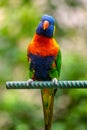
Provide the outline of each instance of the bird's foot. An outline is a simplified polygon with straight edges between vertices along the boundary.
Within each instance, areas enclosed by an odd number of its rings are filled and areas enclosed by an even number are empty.
[[[56,86],[58,82],[57,78],[53,78],[52,81]]]
[[[33,79],[28,79],[27,82],[27,86],[33,82]]]
[[[57,86],[58,82],[57,78],[53,78],[52,81],[55,86]],[[54,95],[55,95],[57,91],[57,87],[55,90],[54,88]]]

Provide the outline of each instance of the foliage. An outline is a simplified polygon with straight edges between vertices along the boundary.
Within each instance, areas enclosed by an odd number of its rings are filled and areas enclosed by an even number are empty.
[[[55,37],[59,42],[61,47],[62,53],[62,66],[60,80],[87,80],[87,59],[86,57],[87,53],[86,36],[87,32],[85,32],[85,25],[82,24],[80,20],[78,22],[73,20],[77,17],[79,18],[79,14],[76,14],[76,17],[75,16],[75,10],[80,12],[84,14],[84,8],[86,11],[86,8],[83,0],[79,2],[78,0],[67,0],[63,1],[51,0],[46,1],[42,0],[41,2],[37,0],[36,1],[28,0],[21,0],[17,1],[13,0],[1,0],[0,3],[0,129],[3,130],[39,130],[43,129],[43,125],[44,125],[43,121],[42,108],[40,97],[40,90],[17,90],[9,91],[11,90],[6,90],[5,86],[5,82],[9,80],[28,80],[28,68],[26,52],[28,43],[34,35],[36,27],[43,13],[47,13],[53,15],[56,20],[56,32]],[[83,89],[71,89],[73,90],[67,89],[69,90],[59,90],[55,98],[54,119],[52,130],[87,130],[87,125],[86,121],[87,119],[87,90]],[[71,13],[68,15],[72,18],[71,22],[69,17],[68,22],[66,18],[67,17],[66,12]],[[84,27],[83,29],[82,31],[82,27]],[[66,11],[63,10],[66,9]],[[82,11],[83,8],[83,13]]]

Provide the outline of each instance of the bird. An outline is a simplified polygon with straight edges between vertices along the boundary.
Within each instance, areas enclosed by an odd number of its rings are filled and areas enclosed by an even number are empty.
[[[59,45],[56,41],[54,37],[55,24],[55,20],[53,16],[46,14],[44,14],[39,22],[38,27],[37,25],[36,31],[32,39],[29,43],[27,49],[27,54],[29,69],[29,77],[30,79],[28,81],[29,84],[34,81],[52,81],[55,85],[58,81],[60,76],[61,64],[61,50]],[[53,115],[54,97],[55,96],[57,89],[55,88],[45,88],[41,89],[41,94],[43,107],[44,119],[44,129],[47,130],[51,130],[53,119]]]

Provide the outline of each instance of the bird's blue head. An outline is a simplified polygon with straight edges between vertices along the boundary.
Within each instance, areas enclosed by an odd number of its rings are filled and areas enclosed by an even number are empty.
[[[36,34],[48,37],[50,38],[53,37],[54,29],[54,27],[55,21],[53,17],[49,15],[43,15],[41,20],[36,30]]]

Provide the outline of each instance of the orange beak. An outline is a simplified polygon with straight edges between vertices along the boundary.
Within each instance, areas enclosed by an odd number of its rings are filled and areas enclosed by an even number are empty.
[[[43,29],[45,30],[49,27],[49,23],[46,19],[43,23]]]

